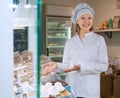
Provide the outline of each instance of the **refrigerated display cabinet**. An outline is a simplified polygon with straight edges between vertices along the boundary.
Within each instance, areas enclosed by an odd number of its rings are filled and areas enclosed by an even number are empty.
[[[62,17],[46,17],[46,46],[47,56],[48,56],[52,59],[50,60],[61,62],[62,60],[63,52],[65,44],[65,43],[67,40],[67,39],[71,38],[72,34],[73,36],[73,31],[72,24],[70,20],[70,18]]]

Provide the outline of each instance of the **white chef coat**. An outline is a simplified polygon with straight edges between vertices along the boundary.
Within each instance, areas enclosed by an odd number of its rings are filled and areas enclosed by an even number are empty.
[[[61,65],[58,67],[62,69],[69,68],[77,64],[80,64],[80,69],[81,70],[77,71],[68,72],[67,77],[66,75],[66,80],[71,87],[74,92],[76,96],[80,97],[91,98],[100,98],[100,73],[106,71],[108,67],[108,59],[106,45],[105,41],[103,37],[93,32],[88,32],[90,33],[86,33],[83,40],[80,40],[79,36],[77,34],[70,39],[67,40],[64,50],[63,60]]]

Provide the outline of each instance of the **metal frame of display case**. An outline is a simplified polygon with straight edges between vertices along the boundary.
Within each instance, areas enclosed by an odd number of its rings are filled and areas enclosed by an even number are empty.
[[[41,31],[42,25],[42,21],[41,23],[42,18],[41,20],[42,16],[42,0],[37,0],[37,98],[40,98],[40,58],[42,50],[42,31],[41,33],[42,29]]]

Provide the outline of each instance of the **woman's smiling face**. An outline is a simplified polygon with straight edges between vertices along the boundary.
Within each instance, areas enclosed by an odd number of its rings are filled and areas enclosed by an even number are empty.
[[[78,20],[77,21],[78,26],[79,24],[80,30],[87,32],[89,32],[91,27],[92,27],[93,23],[93,17],[89,14],[85,14],[81,16],[80,16]]]

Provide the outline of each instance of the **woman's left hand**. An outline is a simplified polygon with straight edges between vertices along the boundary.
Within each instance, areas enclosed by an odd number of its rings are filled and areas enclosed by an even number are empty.
[[[64,72],[68,72],[80,70],[80,65],[75,65],[71,68],[68,68],[64,70]]]

